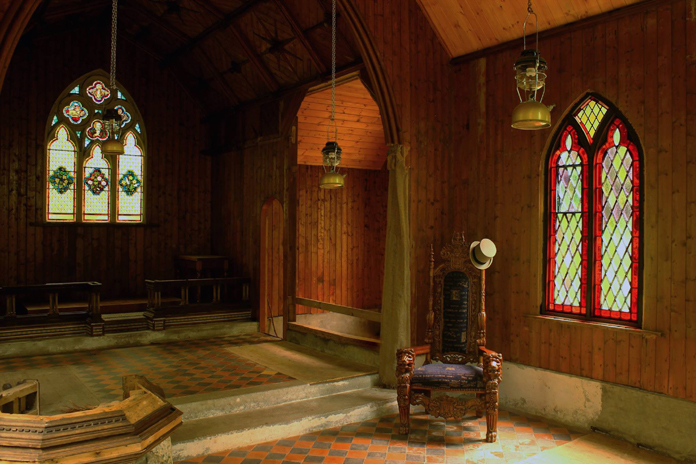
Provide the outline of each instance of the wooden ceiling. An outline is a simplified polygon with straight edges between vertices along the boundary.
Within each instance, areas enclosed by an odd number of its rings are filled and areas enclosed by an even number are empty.
[[[120,0],[119,5],[119,41],[128,40],[143,48],[158,59],[161,67],[171,69],[190,93],[206,108],[208,115],[227,111],[246,103],[281,94],[286,90],[315,85],[327,77],[331,61],[330,0]],[[25,45],[40,39],[60,40],[61,33],[95,27],[109,35],[111,0],[45,0],[35,13],[23,36]],[[362,62],[347,24],[338,16],[337,68],[351,69]],[[108,50],[93,50],[107,55]],[[120,70],[126,69],[119,63]]]
[[[523,24],[527,13],[527,0],[417,0],[452,58],[464,55],[522,37]],[[538,17],[540,31],[560,26],[636,3],[643,0],[533,0],[533,8]],[[528,24],[528,33],[535,29]]]
[[[359,78],[354,78],[336,87],[336,121],[338,128],[338,141],[342,151],[341,167],[379,170],[384,167],[387,153],[381,117],[377,104]],[[331,105],[331,88],[326,86],[320,90],[310,93],[305,97],[298,113],[298,163],[306,165],[322,165],[321,151],[327,141],[327,127],[330,121]]]

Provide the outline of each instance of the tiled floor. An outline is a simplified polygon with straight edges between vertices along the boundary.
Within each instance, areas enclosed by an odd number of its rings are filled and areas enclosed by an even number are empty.
[[[166,344],[88,352],[9,359],[0,364],[0,375],[10,371],[38,369],[60,366],[66,366],[99,401],[112,401],[122,398],[122,376],[129,374],[139,374],[163,388],[168,398],[289,381],[293,378],[236,355],[225,349],[229,347],[270,342],[278,339],[260,334],[245,334],[237,336],[217,339],[182,341]]]
[[[485,442],[486,423],[484,419],[468,418],[464,421],[446,421],[422,415],[412,416],[410,436],[398,434],[398,417],[394,415],[304,435],[190,459],[179,464],[211,463],[216,464],[276,464],[307,463],[340,464],[453,463],[459,464],[480,463],[490,464],[515,463],[544,451],[564,444],[583,435],[573,433],[564,428],[500,411],[498,434],[498,442],[491,444]]]

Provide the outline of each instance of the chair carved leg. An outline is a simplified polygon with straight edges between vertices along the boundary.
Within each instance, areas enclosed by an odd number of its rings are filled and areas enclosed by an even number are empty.
[[[400,434],[408,434],[410,430],[410,384],[411,378],[415,369],[415,350],[408,348],[398,350],[396,355],[397,361],[396,377],[397,379],[397,401],[399,409],[400,419]]]
[[[485,411],[485,393],[478,393],[477,392],[476,397],[483,402],[480,407],[476,409],[476,417],[481,419],[484,415]]]
[[[486,403],[486,417],[487,425],[486,442],[491,443],[497,441],[497,428],[499,397],[499,385],[502,379],[502,355],[485,349],[483,357],[483,361],[484,379],[486,383],[486,391],[485,395]]]
[[[496,442],[497,438],[498,405],[498,390],[487,392],[486,397],[487,395],[486,419],[487,425],[486,442],[491,443]]]
[[[400,434],[409,434],[410,430],[410,385],[406,384],[397,386],[397,401],[399,410],[400,422],[400,426],[399,430]]]

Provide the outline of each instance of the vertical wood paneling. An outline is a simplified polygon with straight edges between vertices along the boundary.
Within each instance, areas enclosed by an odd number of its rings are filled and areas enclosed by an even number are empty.
[[[298,259],[301,264],[297,271],[298,279],[298,296],[348,306],[378,310],[381,306],[386,230],[386,213],[388,172],[357,169],[341,170],[347,175],[344,189],[337,190],[323,190],[318,187],[320,179],[324,172],[322,167],[302,165],[298,170],[298,195],[300,199],[298,207],[298,237],[316,237],[312,241],[300,240],[298,244]],[[298,314],[321,312],[316,309],[297,307]],[[317,282],[308,288],[306,282]],[[303,201],[311,197],[317,200]]]
[[[618,19],[610,16],[594,25],[541,40],[540,48],[550,67],[545,103],[555,104],[554,121],[587,89],[601,93],[620,108],[637,132],[644,150],[644,181],[643,268],[644,327],[664,334],[656,339],[592,328],[573,329],[551,322],[530,320],[525,314],[538,314],[542,298],[542,241],[543,186],[541,179],[545,144],[552,131],[529,133],[510,129],[509,116],[517,103],[510,68],[520,50],[516,47],[490,54],[476,61],[451,67],[427,20],[413,0],[397,13],[403,20],[400,30],[381,27],[373,0],[355,0],[380,51],[395,93],[405,143],[410,144],[411,189],[410,212],[413,244],[412,327],[414,342],[423,343],[428,290],[428,252],[431,242],[438,251],[455,230],[462,229],[471,241],[487,235],[499,245],[499,254],[488,274],[488,346],[502,352],[507,360],[633,386],[692,400],[696,399],[696,243],[696,195],[691,180],[696,174],[696,11],[691,0],[677,0],[639,10]],[[399,2],[386,1],[378,8],[389,18]]]
[[[159,227],[38,227],[30,224],[43,221],[45,198],[45,164],[44,135],[50,109],[65,87],[76,78],[97,68],[108,69],[108,37],[99,30],[88,29],[34,41],[31,47],[19,47],[10,65],[0,98],[0,163],[6,175],[0,177],[0,216],[3,226],[0,236],[0,285],[6,285],[85,280],[103,282],[103,298],[125,298],[145,295],[144,279],[174,278],[176,254],[210,253],[210,159],[201,155],[200,110],[197,102],[187,95],[170,72],[162,71],[151,56],[127,42],[119,43],[119,79],[132,95],[143,116],[148,135],[146,185],[147,198],[146,211],[148,221]]]

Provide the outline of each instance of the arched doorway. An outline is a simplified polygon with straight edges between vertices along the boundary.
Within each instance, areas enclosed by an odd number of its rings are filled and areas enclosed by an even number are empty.
[[[263,204],[261,212],[260,269],[259,332],[276,336],[283,337],[282,329],[283,303],[283,228],[284,216],[282,204],[275,198],[271,197]]]

